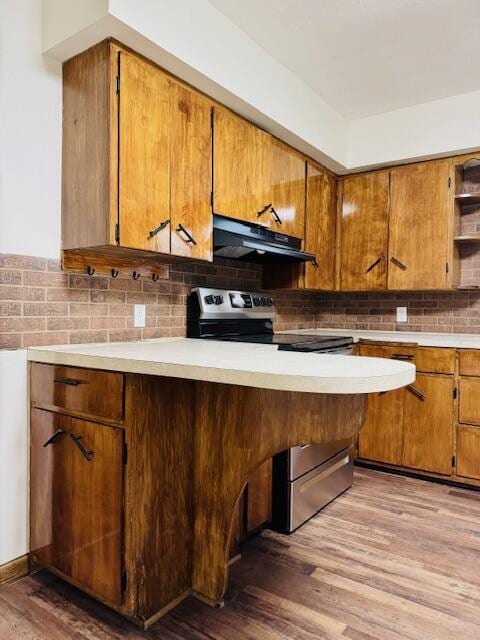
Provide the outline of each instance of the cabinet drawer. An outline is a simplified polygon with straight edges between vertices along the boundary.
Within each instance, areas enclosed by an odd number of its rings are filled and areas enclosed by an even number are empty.
[[[461,349],[459,352],[459,371],[460,375],[480,376],[480,350]]]
[[[415,354],[415,363],[418,371],[428,373],[453,374],[455,370],[455,349],[445,348],[423,347],[418,347]]]
[[[414,363],[415,359],[416,347],[406,346],[400,344],[396,345],[360,344],[358,346],[358,356],[377,357],[401,360]]]
[[[480,379],[468,378],[461,378],[459,387],[460,391],[459,402],[459,422],[470,424],[480,424]]]
[[[459,426],[458,430],[457,447],[457,475],[462,477],[480,479],[480,427],[475,427]]]
[[[31,368],[30,395],[32,403],[36,406],[61,409],[84,415],[119,423],[123,418],[123,394],[124,376],[120,373],[46,364],[32,363]]]

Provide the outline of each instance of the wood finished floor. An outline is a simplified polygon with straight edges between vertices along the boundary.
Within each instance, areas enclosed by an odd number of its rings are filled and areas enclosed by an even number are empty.
[[[226,605],[222,610],[214,610],[190,598],[144,633],[123,619],[59,580],[43,573],[0,588],[0,640],[134,639],[243,640],[319,640],[480,640],[480,493],[360,469],[355,472],[355,486],[290,538],[267,531],[247,544],[242,558],[232,569]]]

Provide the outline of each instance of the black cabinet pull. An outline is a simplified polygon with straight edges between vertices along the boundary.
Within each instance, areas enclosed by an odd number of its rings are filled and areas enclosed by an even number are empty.
[[[272,205],[270,210],[275,220],[278,224],[282,224],[282,221],[280,217],[273,206]]]
[[[163,221],[158,227],[154,229],[149,232],[149,237],[153,237],[162,230],[169,224],[170,224],[170,219],[166,219],[168,220]]]
[[[54,379],[54,383],[59,384],[76,387],[80,385],[81,384],[85,384],[86,382],[81,380],[70,378],[61,378],[59,379]]]
[[[393,264],[399,268],[404,271],[407,270],[407,266],[402,263],[401,261],[394,257],[390,257],[392,258],[390,259]]]
[[[64,433],[64,429],[58,428],[55,432],[43,445],[43,447],[46,447],[50,445],[55,443]]]
[[[312,257],[311,263],[313,267],[318,268],[319,268],[319,264],[315,256],[313,259]]]
[[[374,262],[367,268],[366,273],[368,273],[381,263],[383,256],[382,256],[379,258]]]
[[[391,357],[391,359],[399,360],[403,360],[410,361],[414,360],[414,355],[410,354],[408,354],[394,353]]]
[[[72,433],[68,434],[74,443],[79,449],[84,457],[87,461],[91,461],[94,452],[90,450],[89,450],[83,445],[82,440],[82,436],[80,435],[76,435]]]
[[[264,214],[272,207],[272,203],[268,203],[270,204],[265,205],[262,209],[257,212],[257,217],[261,217]]]
[[[176,231],[181,234],[182,233],[187,237],[185,238],[187,239],[183,238],[186,243],[190,243],[194,245],[198,244],[197,243],[191,235],[183,225],[179,223],[177,228]]]
[[[418,398],[422,401],[425,401],[426,397],[424,393],[418,389],[412,384],[411,384],[407,386],[407,389]]]

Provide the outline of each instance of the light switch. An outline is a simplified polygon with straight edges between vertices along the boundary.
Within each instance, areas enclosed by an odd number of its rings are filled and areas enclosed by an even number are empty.
[[[142,304],[134,304],[134,327],[145,327],[146,319],[146,306]]]
[[[403,322],[407,322],[408,317],[407,314],[407,307],[396,307],[396,322],[399,323]]]

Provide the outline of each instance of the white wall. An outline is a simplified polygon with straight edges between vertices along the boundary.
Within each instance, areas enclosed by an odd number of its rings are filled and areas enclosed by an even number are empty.
[[[436,157],[474,150],[480,148],[480,91],[477,91],[357,120],[349,122],[348,145],[348,167],[354,169],[390,163]]]
[[[0,5],[0,252],[59,258],[60,240],[60,176],[61,154],[61,64],[41,54],[41,20],[42,0],[1,0]]]
[[[7,351],[0,351],[0,565],[27,553],[28,545],[28,457],[27,402],[27,363],[25,350]]]

